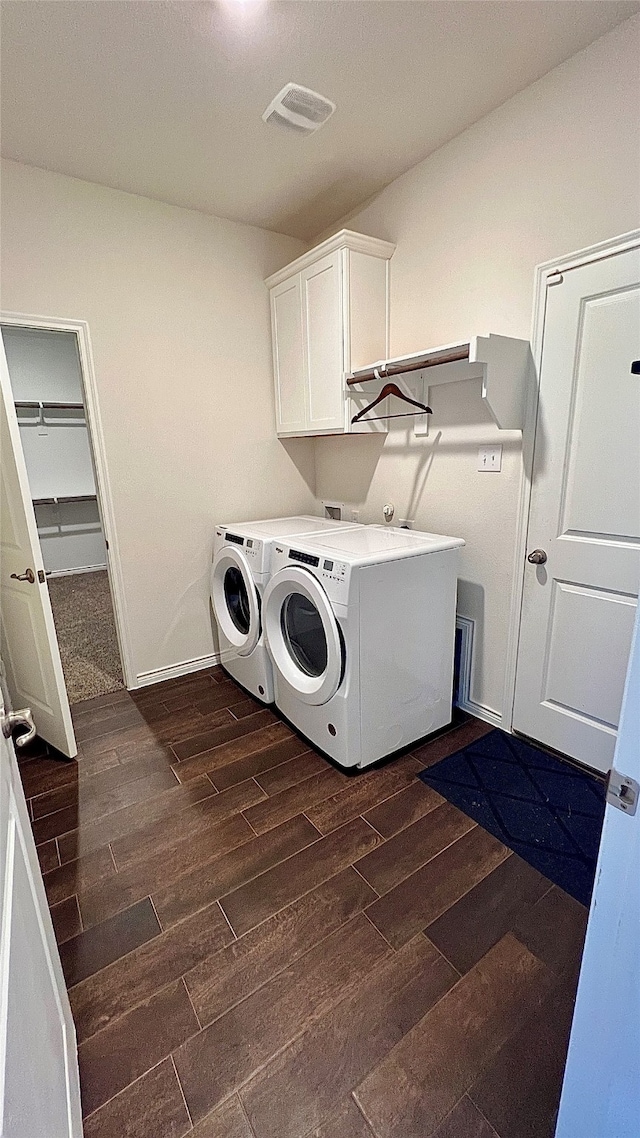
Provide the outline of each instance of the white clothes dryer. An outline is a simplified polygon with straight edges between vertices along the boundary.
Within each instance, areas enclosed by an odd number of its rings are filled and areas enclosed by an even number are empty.
[[[274,540],[339,529],[358,528],[358,524],[303,515],[259,521],[225,524],[216,527],[210,582],[211,602],[218,629],[221,661],[223,668],[252,695],[267,704],[274,701],[273,673],[262,633],[261,609],[263,592],[269,578],[272,547]]]
[[[367,526],[274,543],[270,578],[264,594],[263,621],[265,636],[274,667],[275,701],[280,711],[304,736],[343,767],[366,767],[444,726],[451,721],[454,654],[458,548],[465,544],[462,539],[387,527]]]

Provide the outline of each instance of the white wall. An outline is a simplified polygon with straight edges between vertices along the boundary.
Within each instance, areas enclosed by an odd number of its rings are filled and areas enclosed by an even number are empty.
[[[36,315],[89,321],[124,580],[135,674],[139,674],[209,655],[214,649],[208,598],[208,578],[213,526],[218,521],[314,510],[313,443],[304,440],[282,444],[274,436],[268,298],[262,278],[299,254],[303,246],[296,240],[7,161],[2,166],[2,309]]]
[[[397,243],[391,266],[391,351],[395,355],[491,332],[529,338],[535,264],[628,231],[640,223],[639,17],[633,18],[497,109],[400,178],[348,221],[349,227]],[[481,404],[477,381],[432,390],[433,414],[429,439],[414,439],[405,424],[391,430],[384,445],[376,436],[316,440],[317,496],[362,503],[361,521],[382,521],[382,504],[393,501],[397,518],[413,516],[416,527],[461,536],[467,541],[461,565],[460,612],[478,620],[478,635],[472,691],[475,702],[501,712],[521,460],[518,434],[497,434]],[[478,445],[500,439],[505,445],[502,474],[476,472]]]

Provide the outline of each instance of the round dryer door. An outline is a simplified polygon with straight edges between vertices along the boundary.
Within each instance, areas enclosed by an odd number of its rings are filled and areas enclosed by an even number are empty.
[[[261,633],[259,596],[246,558],[240,549],[226,546],[219,550],[214,559],[211,572],[211,596],[214,613],[222,633],[240,656],[249,655],[255,648]]]
[[[338,690],[344,671],[344,650],[341,636],[331,604],[322,586],[314,576],[305,569],[295,566],[290,566],[279,571],[270,581],[265,592],[263,615],[265,636],[274,664],[283,678],[292,687],[303,702],[318,705],[326,703]]]

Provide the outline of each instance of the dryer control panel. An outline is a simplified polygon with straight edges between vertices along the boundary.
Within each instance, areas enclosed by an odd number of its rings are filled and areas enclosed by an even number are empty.
[[[349,579],[349,567],[346,563],[292,547],[284,547],[276,544],[274,562],[271,567],[275,571],[287,564],[299,564],[310,570],[317,579],[321,581],[330,599],[343,604],[347,603]]]
[[[347,575],[347,567],[345,563],[323,558],[321,561],[321,575],[324,580],[330,580],[340,582],[346,579]]]
[[[318,566],[314,572],[323,585],[330,600],[338,604],[347,605],[349,590],[350,569],[348,565],[333,558],[327,558],[320,556]]]

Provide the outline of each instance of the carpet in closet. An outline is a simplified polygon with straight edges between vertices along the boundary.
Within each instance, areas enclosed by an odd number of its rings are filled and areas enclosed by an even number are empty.
[[[112,601],[106,570],[49,578],[48,585],[70,704],[121,689],[124,685],[116,633]]]

